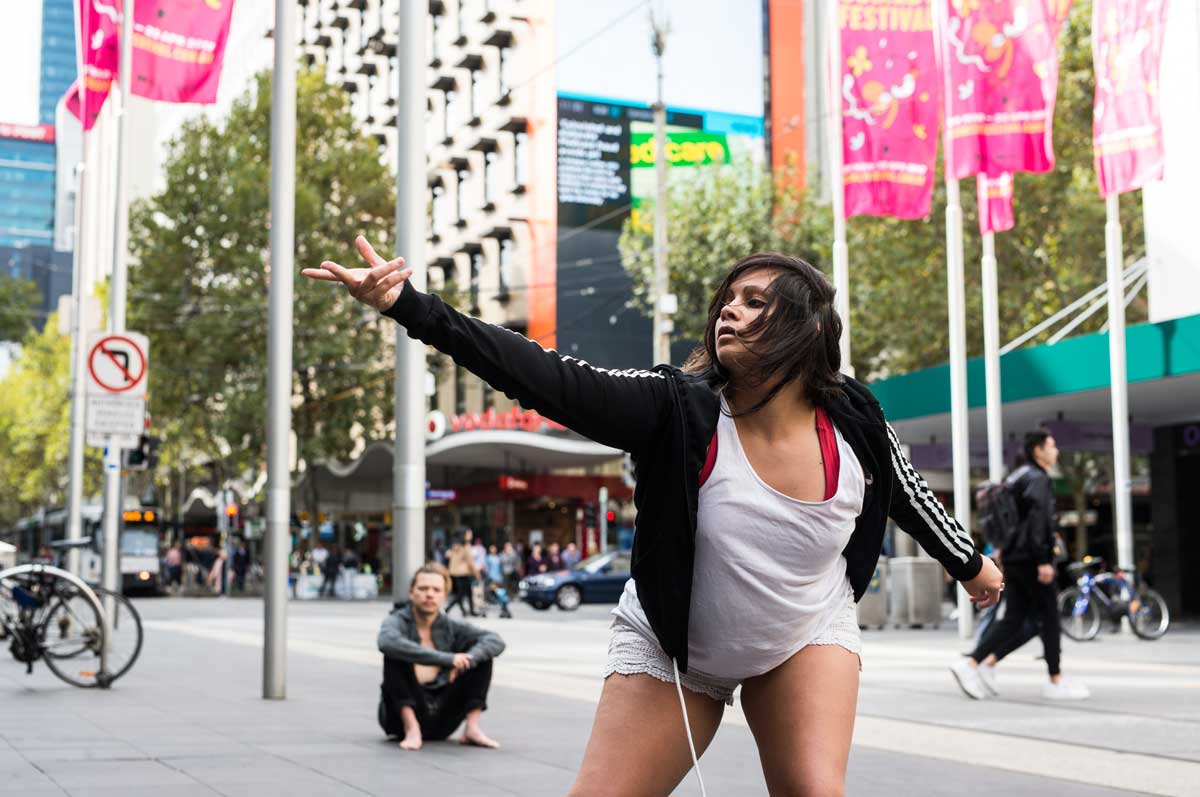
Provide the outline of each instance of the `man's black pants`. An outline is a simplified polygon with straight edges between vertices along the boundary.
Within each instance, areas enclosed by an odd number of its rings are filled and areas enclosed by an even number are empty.
[[[475,709],[487,710],[486,699],[492,674],[492,660],[482,662],[459,674],[454,682],[437,689],[428,689],[417,681],[414,667],[411,663],[385,657],[378,720],[386,734],[403,738],[405,734],[401,713],[402,706],[410,706],[416,714],[424,740],[441,740],[449,737],[465,718],[467,713]]]
[[[1045,658],[1050,677],[1060,673],[1060,629],[1056,591],[1053,583],[1048,585],[1041,584],[1037,578],[1037,564],[1032,562],[1005,564],[1004,572],[1006,609],[1004,617],[990,626],[981,639],[971,658],[980,663],[989,655],[994,653],[1001,657],[1015,649],[1017,640],[1024,641],[1022,629],[1028,617],[1040,619],[1040,634],[1043,643]]]

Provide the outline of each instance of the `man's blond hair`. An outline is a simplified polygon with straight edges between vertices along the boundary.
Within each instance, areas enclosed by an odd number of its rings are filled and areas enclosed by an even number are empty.
[[[425,563],[415,571],[410,582],[410,592],[414,589],[418,577],[423,574],[430,574],[442,576],[446,593],[449,594],[451,587],[451,578],[449,572],[446,567],[435,561],[430,561]]]

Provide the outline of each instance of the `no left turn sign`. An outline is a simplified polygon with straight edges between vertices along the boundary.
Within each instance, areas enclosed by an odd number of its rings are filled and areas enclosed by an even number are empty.
[[[88,392],[95,395],[131,397],[145,397],[147,387],[148,343],[146,336],[132,332],[115,333],[100,333],[90,336],[87,357]]]

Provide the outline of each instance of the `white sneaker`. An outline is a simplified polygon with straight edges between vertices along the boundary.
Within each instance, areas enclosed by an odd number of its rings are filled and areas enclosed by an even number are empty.
[[[982,664],[980,664],[976,671],[984,688],[988,693],[990,698],[999,696],[999,692],[997,682],[996,667]]]
[[[965,658],[954,663],[950,668],[951,673],[964,693],[972,699],[981,700],[987,699],[989,695],[982,682],[977,668],[971,667]]]
[[[1042,693],[1043,699],[1054,700],[1082,700],[1090,697],[1090,690],[1084,685],[1068,681],[1064,679],[1057,683],[1048,682],[1043,685]]]

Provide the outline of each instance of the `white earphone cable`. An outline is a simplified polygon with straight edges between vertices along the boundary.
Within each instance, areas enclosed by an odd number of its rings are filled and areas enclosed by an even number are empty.
[[[696,775],[699,782],[701,797],[707,797],[707,795],[699,765],[688,716],[682,689],[677,661],[672,659],[675,681],[682,711],[686,735]]]

